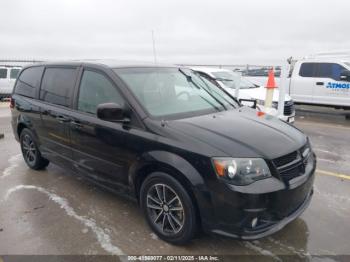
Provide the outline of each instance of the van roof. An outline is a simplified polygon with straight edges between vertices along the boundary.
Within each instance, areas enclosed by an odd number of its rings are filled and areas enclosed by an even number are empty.
[[[29,66],[51,65],[49,66],[60,65],[71,65],[75,66],[84,65],[100,65],[111,68],[118,68],[139,67],[178,67],[178,66],[166,64],[162,64],[158,63],[157,64],[150,62],[128,61],[119,60],[107,59],[90,59],[86,60],[77,60],[55,61],[51,61],[32,64]]]

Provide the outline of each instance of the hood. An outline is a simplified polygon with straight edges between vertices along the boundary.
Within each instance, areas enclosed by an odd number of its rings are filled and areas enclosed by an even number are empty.
[[[239,92],[239,98],[242,99],[248,99],[265,100],[266,96],[266,88],[262,86],[259,86],[261,87],[246,89],[240,89]],[[278,88],[274,90],[273,98],[273,102],[278,102],[279,100],[279,92]],[[231,95],[235,95],[235,89],[229,88],[225,88],[225,90],[229,92]],[[285,94],[285,101],[290,101],[291,99],[291,97],[287,94]]]
[[[178,120],[169,121],[168,126],[175,130],[211,146],[227,154],[221,156],[242,157],[261,157],[267,159],[271,159],[288,154],[302,147],[306,142],[306,136],[300,131],[294,127],[279,120],[272,116],[266,115],[262,117],[258,116],[256,111],[250,108],[244,107],[239,109],[221,112],[214,114],[201,116]]]

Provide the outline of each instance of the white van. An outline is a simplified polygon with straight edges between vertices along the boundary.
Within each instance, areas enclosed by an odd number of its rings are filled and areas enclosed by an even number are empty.
[[[4,66],[0,66],[0,100],[3,98],[10,97],[11,94],[13,89],[14,84],[18,74],[21,69],[21,67]]]
[[[289,93],[296,103],[310,104],[330,106],[338,108],[350,109],[350,60],[348,61],[334,58],[325,58],[309,58],[300,60],[295,63],[294,68],[291,75],[289,87]]]
[[[218,68],[204,67],[192,67],[192,70],[196,71],[203,77],[220,87],[223,88],[232,95],[235,96],[236,87],[239,81],[239,95],[238,99],[241,100],[243,104],[245,104],[244,100],[251,100],[257,102],[257,106],[259,110],[275,116],[279,115],[277,109],[278,107],[279,93],[278,89],[275,89],[273,99],[273,109],[266,109],[264,106],[266,94],[266,88],[260,85],[258,85],[241,76],[240,73],[234,72],[231,70]],[[282,120],[293,124],[295,117],[295,112],[294,103],[291,97],[287,93],[285,96],[284,114],[278,117]]]

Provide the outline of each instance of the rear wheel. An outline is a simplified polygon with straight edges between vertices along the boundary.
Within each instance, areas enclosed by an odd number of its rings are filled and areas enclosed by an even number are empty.
[[[186,189],[175,179],[171,176],[165,173],[155,172],[148,176],[141,186],[140,197],[140,203],[148,223],[155,233],[162,239],[173,244],[183,244],[191,240],[195,234],[197,228],[196,213],[193,203]]]
[[[22,153],[24,159],[28,166],[33,169],[36,170],[44,169],[49,163],[49,161],[41,156],[41,154],[36,143],[34,139],[34,135],[33,134],[29,129],[25,128],[26,129],[23,129],[20,135],[20,141]]]

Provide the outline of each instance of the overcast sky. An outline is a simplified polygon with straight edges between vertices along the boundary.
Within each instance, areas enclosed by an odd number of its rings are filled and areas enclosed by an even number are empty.
[[[154,29],[157,60],[164,63],[256,64],[280,64],[289,56],[299,57],[318,52],[334,50],[350,50],[350,1],[346,0],[244,0],[240,1],[170,0],[130,0],[126,1],[82,0],[58,0],[54,1],[44,0],[0,0],[0,58],[70,59],[85,58],[113,58],[125,60],[153,61],[152,35]]]

